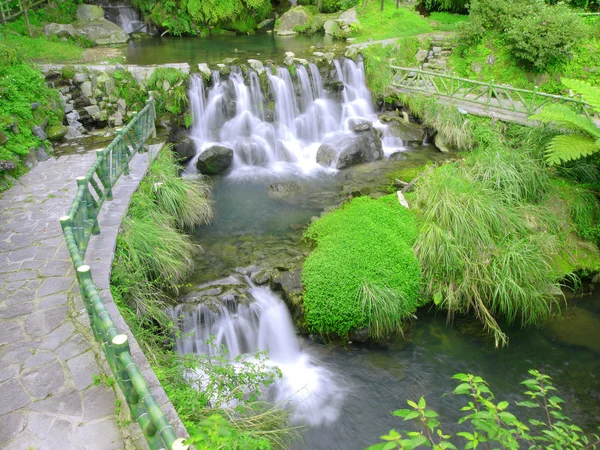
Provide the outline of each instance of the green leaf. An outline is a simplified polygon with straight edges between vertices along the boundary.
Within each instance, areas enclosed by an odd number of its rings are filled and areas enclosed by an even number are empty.
[[[415,401],[407,400],[407,404],[415,409],[419,408],[418,407],[417,403],[413,402]]]
[[[579,134],[569,134],[554,137],[551,141],[546,150],[546,159],[549,164],[556,165],[589,156],[596,152],[600,151],[600,147],[598,147],[593,139]]]
[[[442,303],[443,299],[443,295],[441,291],[437,291],[434,295],[433,297],[434,303],[435,305],[439,305]]]
[[[470,394],[471,391],[471,387],[469,383],[461,383],[454,389],[453,393],[459,395]]]
[[[404,418],[403,420],[405,421],[414,419],[419,417],[420,416],[419,412],[415,411],[410,411]]]
[[[401,410],[397,410],[392,413],[393,416],[402,417],[404,417],[411,412],[412,412],[412,410],[406,409],[399,409]]]
[[[426,406],[426,402],[424,398],[425,397],[421,397],[419,401],[418,406],[419,408],[424,409]]]
[[[524,401],[520,402],[515,403],[519,406],[525,407],[528,408],[539,408],[540,406],[540,405],[532,401]]]
[[[497,409],[501,411],[507,408],[509,404],[507,401],[503,401],[499,403],[498,402]]]

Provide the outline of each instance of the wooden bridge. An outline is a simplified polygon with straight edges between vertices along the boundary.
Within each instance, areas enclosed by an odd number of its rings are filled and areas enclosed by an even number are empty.
[[[435,96],[439,101],[457,106],[470,114],[495,118],[506,121],[526,124],[530,122],[528,117],[540,111],[545,106],[552,104],[562,104],[589,118],[593,118],[600,126],[600,121],[595,116],[590,106],[579,98],[554,95],[540,92],[537,87],[533,90],[525,90],[502,84],[482,82],[413,68],[408,68],[390,65],[393,72],[392,85],[398,92],[418,93],[430,96]]]

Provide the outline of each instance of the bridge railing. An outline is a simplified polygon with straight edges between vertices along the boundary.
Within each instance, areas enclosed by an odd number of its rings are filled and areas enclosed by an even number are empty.
[[[122,174],[129,174],[129,162],[136,153],[144,151],[144,144],[150,136],[155,135],[155,120],[156,116],[154,99],[150,98],[142,110],[134,116],[130,123],[117,133],[117,137],[105,149],[96,151],[96,159],[84,177],[77,177],[78,190],[68,214],[59,218],[69,252],[75,268],[82,298],[88,314],[94,335],[102,347],[115,378],[128,403],[132,415],[139,424],[151,450],[166,450],[185,449],[184,440],[176,437],[174,430],[167,420],[131,355],[127,336],[119,333],[101,299],[100,294],[93,282],[90,267],[85,264],[85,256],[90,237],[99,234],[98,216],[105,200],[112,200],[113,196],[112,189]]]
[[[392,85],[398,88],[438,96],[445,97],[512,112],[521,113],[528,116],[536,113],[549,104],[562,104],[591,119],[593,114],[590,106],[579,98],[561,96],[540,92],[537,87],[533,90],[526,90],[492,82],[484,82],[433,72],[412,68],[408,68],[391,65],[393,73]]]

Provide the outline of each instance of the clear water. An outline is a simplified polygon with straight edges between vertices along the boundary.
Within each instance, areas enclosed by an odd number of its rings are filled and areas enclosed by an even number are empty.
[[[286,51],[294,52],[297,57],[304,58],[310,55],[309,48],[313,46],[331,45],[334,41],[330,37],[321,35],[305,36],[278,36],[274,34],[259,33],[251,36],[213,36],[204,38],[198,37],[175,37],[169,36],[138,40],[132,40],[123,50],[129,64],[146,65],[172,63],[189,63],[191,67],[195,69],[199,63],[215,64],[221,62],[226,58],[236,57],[243,61],[251,59],[282,61]]]

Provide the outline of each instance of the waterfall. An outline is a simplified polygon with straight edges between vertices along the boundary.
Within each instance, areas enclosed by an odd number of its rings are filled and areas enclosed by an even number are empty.
[[[340,375],[334,374],[308,353],[301,350],[288,310],[283,301],[267,288],[250,285],[249,294],[254,300],[247,305],[231,301],[210,307],[204,304],[198,304],[190,312],[188,304],[179,304],[172,312],[175,323],[179,330],[176,339],[176,348],[179,353],[213,354],[222,344],[226,346],[231,359],[243,354],[252,354],[258,351],[266,351],[271,364],[278,366],[282,372],[282,379],[272,386],[267,394],[267,399],[277,403],[288,403],[293,408],[292,419],[296,422],[318,425],[331,423],[337,419],[344,396],[344,391],[341,387]],[[206,342],[212,337],[211,343]]]
[[[102,7],[105,11],[106,18],[121,27],[126,33],[141,32],[149,33],[150,31],[145,23],[141,19],[137,11],[129,3],[122,1],[101,0],[98,5]]]
[[[238,67],[233,67],[229,76],[221,78],[218,72],[213,72],[211,83],[207,85],[199,75],[192,76],[189,93],[189,98],[193,116],[192,137],[195,141],[199,153],[216,144],[234,149],[233,175],[254,174],[266,171],[270,174],[291,171],[307,174],[312,172],[333,170],[319,165],[316,161],[316,154],[321,144],[338,140],[352,134],[352,128],[360,122],[368,121],[383,132],[384,153],[388,154],[405,148],[401,140],[385,134],[386,126],[379,122],[372,103],[371,94],[366,86],[363,62],[343,59],[334,61],[337,77],[344,84],[341,96],[328,91],[316,65],[311,63],[307,66],[297,64],[293,75],[287,67],[278,67],[274,73],[268,70],[262,83],[259,75],[250,69],[244,74]],[[188,169],[191,173],[195,170],[195,160],[191,160]]]

